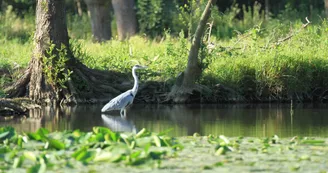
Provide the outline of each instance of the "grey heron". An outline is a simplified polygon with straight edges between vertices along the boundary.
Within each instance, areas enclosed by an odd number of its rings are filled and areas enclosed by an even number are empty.
[[[105,112],[115,110],[120,110],[120,115],[123,117],[127,116],[126,115],[126,108],[132,104],[137,92],[138,88],[138,78],[136,74],[136,70],[139,69],[143,69],[148,67],[146,66],[135,65],[132,69],[132,73],[134,80],[134,84],[133,88],[119,95],[108,102],[101,110],[101,112]]]

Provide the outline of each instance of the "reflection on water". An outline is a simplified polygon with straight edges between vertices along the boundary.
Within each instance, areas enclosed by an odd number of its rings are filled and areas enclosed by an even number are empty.
[[[173,136],[182,136],[191,135],[196,132],[202,135],[214,134],[215,135],[223,134],[227,136],[255,136],[259,137],[270,136],[276,134],[281,137],[302,136],[315,136],[328,137],[328,105],[296,105],[292,112],[289,105],[285,104],[227,104],[225,105],[134,105],[127,113],[127,118],[122,118],[118,112],[110,112],[110,114],[102,114],[100,112],[102,105],[91,105],[61,108],[55,108],[46,107],[41,110],[31,110],[28,118],[23,117],[10,120],[6,120],[0,119],[0,126],[5,126],[9,125],[14,127],[19,131],[36,131],[39,127],[44,127],[52,131],[59,130],[68,130],[79,129],[85,131],[91,131],[93,126],[105,126],[115,131],[124,131],[135,132],[143,128],[158,132],[173,129],[168,133]]]
[[[114,131],[123,132],[131,132],[136,133],[137,131],[136,127],[135,126],[132,121],[130,121],[125,117],[118,116],[114,116],[103,114],[101,114],[101,117],[105,126],[109,128]]]

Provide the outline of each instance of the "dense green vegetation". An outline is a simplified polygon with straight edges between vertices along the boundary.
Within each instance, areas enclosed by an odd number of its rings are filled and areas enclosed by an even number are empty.
[[[240,10],[237,6],[233,6],[222,13],[215,9],[210,20],[215,22],[211,31],[212,37],[208,40],[204,40],[204,44],[209,41],[214,44],[214,48],[210,50],[203,46],[201,53],[204,71],[201,78],[198,82],[214,90],[215,95],[207,96],[210,101],[252,101],[287,100],[293,99],[305,101],[325,101],[328,82],[326,77],[328,64],[326,48],[328,44],[326,37],[328,24],[325,19],[315,16],[309,19],[312,23],[302,30],[302,24],[306,22],[303,18],[297,18],[297,16],[306,16],[301,12],[297,11],[288,6],[273,18],[265,19],[259,5],[255,4],[251,9],[243,8],[243,19],[236,18]],[[104,43],[92,43],[91,38],[91,28],[89,24],[89,18],[86,13],[81,16],[73,15],[67,15],[69,33],[73,49],[77,58],[91,68],[106,70],[114,70],[129,73],[132,65],[136,63],[149,65],[149,69],[141,74],[142,81],[153,80],[172,84],[179,73],[186,67],[188,51],[190,44],[190,35],[193,31],[203,7],[192,7],[184,6],[175,10],[179,17],[174,19],[173,23],[184,24],[180,26],[176,25],[160,34],[153,33],[136,36],[127,41],[122,42],[114,39]],[[0,13],[0,68],[10,73],[10,77],[0,72],[0,95],[4,95],[2,89],[12,81],[18,78],[23,68],[27,66],[33,51],[34,15],[30,13],[17,15],[9,5],[6,11]],[[193,10],[193,19],[189,19],[187,10]],[[144,33],[152,31],[150,27],[145,27]],[[290,39],[280,42],[280,40],[289,36],[293,35]],[[140,1],[139,8],[146,9]],[[154,20],[164,16],[153,16]],[[140,9],[139,15],[144,15]],[[165,10],[159,7],[159,10]]]
[[[58,132],[50,132],[46,129],[41,128],[35,132],[25,133],[17,133],[12,127],[2,127],[0,130],[0,170],[7,172],[21,172],[25,170],[28,172],[36,172],[55,171],[64,172],[69,171],[78,172],[82,171],[103,172],[110,170],[116,172],[137,171],[150,171],[154,172],[174,171],[197,172],[203,170],[210,170],[223,172],[250,171],[287,172],[291,171],[306,172],[316,170],[320,172],[325,172],[328,170],[327,163],[327,140],[320,138],[305,138],[294,137],[291,139],[281,139],[275,135],[269,138],[256,138],[242,137],[228,138],[222,135],[218,136],[209,135],[201,137],[196,134],[194,136],[174,138],[161,134],[154,134],[144,129],[135,134],[113,132],[106,128],[102,127],[94,127],[92,132],[82,132],[78,130]]]

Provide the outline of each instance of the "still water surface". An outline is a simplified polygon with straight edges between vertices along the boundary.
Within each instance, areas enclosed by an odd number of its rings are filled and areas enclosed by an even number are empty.
[[[129,131],[134,132],[144,128],[157,132],[160,132],[172,129],[168,134],[174,136],[181,136],[192,135],[196,133],[203,135],[213,134],[218,135],[223,134],[227,136],[242,136],[267,137],[276,134],[281,137],[304,136],[313,136],[328,137],[328,105],[324,104],[318,105],[295,105],[292,110],[289,104],[243,104],[197,105],[149,105],[135,104],[127,113],[127,118],[121,118],[118,111],[110,112],[110,114],[102,114],[100,112],[102,105],[89,105],[55,109],[46,107],[41,110],[36,110],[30,111],[30,117],[26,118],[19,118],[8,120],[0,119],[0,126],[5,126],[9,125],[14,127],[19,131],[34,131],[41,127],[44,127],[52,131],[59,130],[68,130],[79,129],[85,131],[91,131],[93,126],[105,126],[115,131]]]

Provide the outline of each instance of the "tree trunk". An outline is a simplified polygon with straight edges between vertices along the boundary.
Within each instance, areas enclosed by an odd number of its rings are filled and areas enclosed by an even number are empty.
[[[26,71],[13,85],[5,90],[8,98],[27,96],[38,104],[46,103],[47,104],[67,103],[94,102],[117,95],[124,89],[120,84],[124,82],[127,78],[123,75],[113,72],[107,72],[90,69],[74,58],[70,50],[65,15],[65,10],[64,1],[58,0],[38,0],[36,10],[36,30],[34,38],[34,42],[35,48],[33,52],[32,58]]]
[[[117,25],[118,39],[121,40],[127,39],[131,36],[135,35],[137,31],[137,25],[135,8],[135,4],[134,0],[112,0],[112,4],[114,11]]]
[[[78,14],[80,16],[82,16],[83,12],[81,5],[81,0],[75,0]]]
[[[188,62],[187,66],[185,70],[177,79],[176,83],[173,87],[169,95],[169,98],[174,100],[172,101],[177,102],[184,102],[188,101],[189,98],[192,93],[198,87],[194,85],[196,81],[200,76],[202,72],[200,61],[198,57],[199,51],[201,44],[202,38],[203,38],[207,20],[210,16],[211,10],[211,6],[215,6],[215,4],[216,0],[209,0],[203,13],[200,20],[195,33],[195,37],[193,38],[191,47],[189,51]]]
[[[325,0],[325,12],[327,18],[328,16],[328,0]]]
[[[110,1],[108,0],[85,0],[86,4],[91,16],[91,24],[93,36],[94,40],[99,42],[109,40],[111,39],[111,24],[110,5]]]
[[[265,19],[268,20],[269,18],[269,11],[270,7],[269,0],[265,0]]]
[[[43,62],[50,56],[45,52],[50,48],[50,44],[54,44],[55,48],[59,49],[63,44],[67,49],[69,48],[68,37],[65,15],[65,5],[64,1],[48,0],[38,0],[36,10],[36,30],[35,34],[34,39],[35,48],[33,52],[33,56],[30,65],[31,75],[29,89],[29,95],[32,100],[37,101],[43,100],[46,102],[50,103],[51,100],[56,100],[61,99],[58,93],[58,89],[55,83],[50,83],[45,80],[49,80],[44,77]],[[48,73],[53,73],[50,68]],[[48,66],[51,68],[57,68],[54,66]],[[56,59],[52,60],[56,62]],[[52,75],[58,75],[57,73]],[[53,52],[55,54],[57,53]]]

